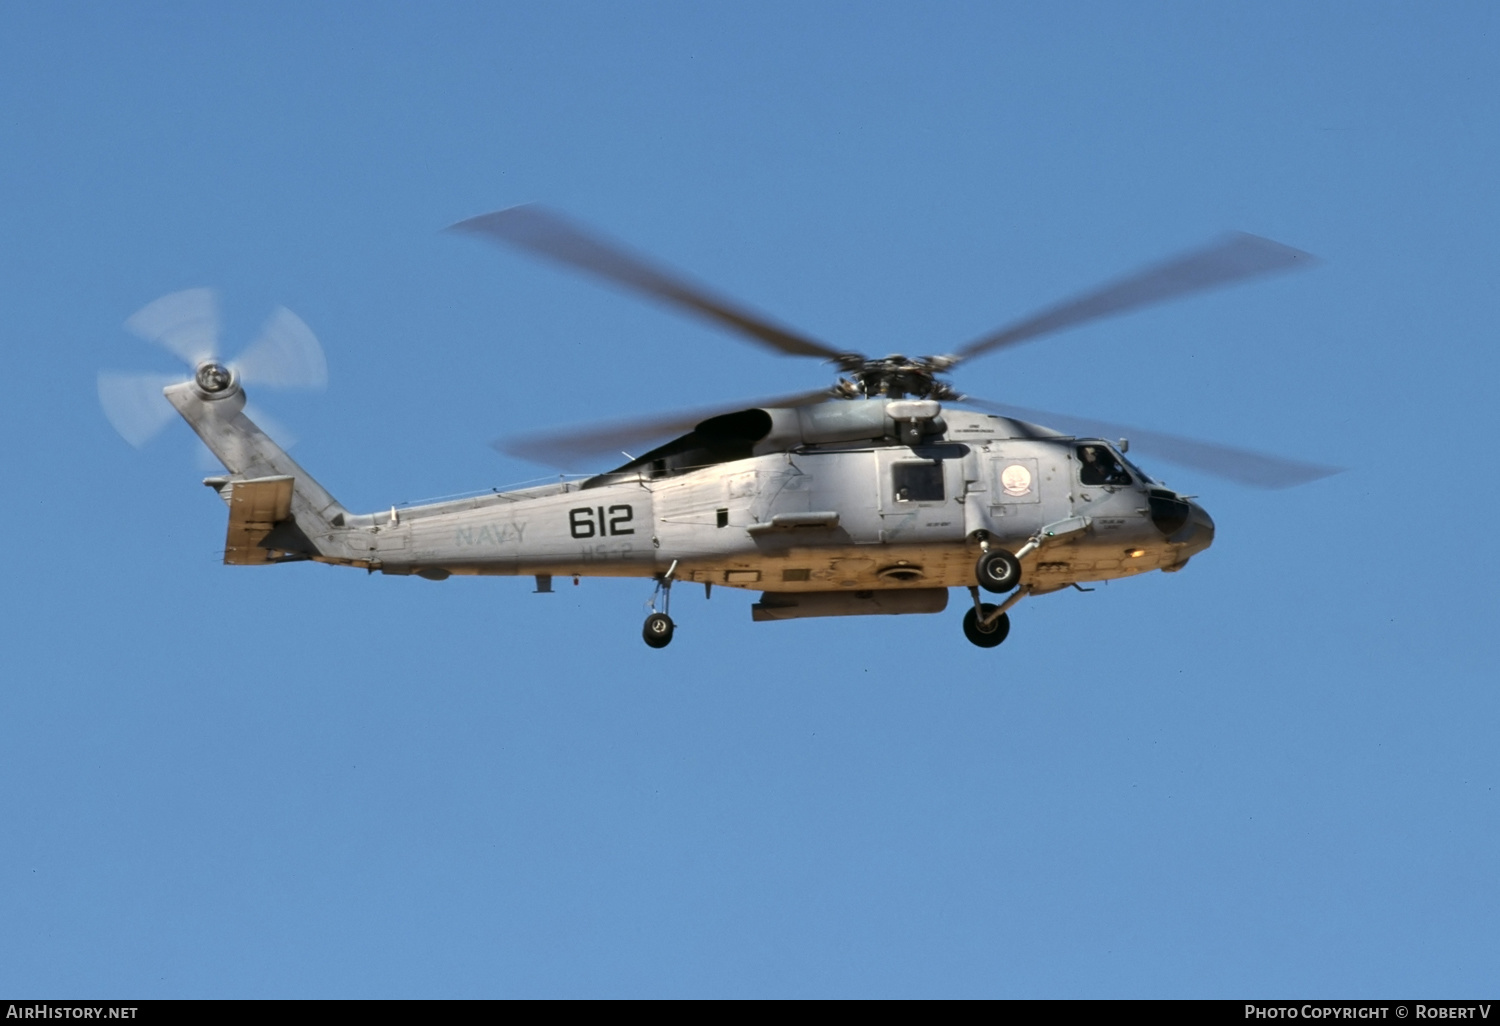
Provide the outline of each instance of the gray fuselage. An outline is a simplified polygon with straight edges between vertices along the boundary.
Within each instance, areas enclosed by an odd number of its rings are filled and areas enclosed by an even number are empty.
[[[1036,549],[1021,561],[1033,592],[1158,570],[1175,570],[1213,541],[1213,523],[1204,510],[1149,479],[1105,442],[1055,435],[999,417],[948,410],[944,434],[912,444],[841,443],[810,445],[666,473],[643,465],[596,478],[346,519],[345,550],[314,556],[328,562],[359,565],[389,573],[654,577],[675,566],[674,579],[783,592],[955,587],[974,585],[974,562],[981,539],[1015,552],[1051,524],[1086,519],[1087,527]]]

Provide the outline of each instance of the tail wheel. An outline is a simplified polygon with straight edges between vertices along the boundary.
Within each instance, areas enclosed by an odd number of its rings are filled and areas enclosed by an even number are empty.
[[[670,617],[663,613],[653,613],[646,619],[642,632],[645,643],[649,646],[656,649],[665,648],[671,641],[676,627]]]
[[[981,618],[988,618],[999,607],[989,604],[982,604],[978,610],[971,608],[965,615],[963,622],[963,631],[968,640],[976,646],[986,648],[996,647],[1005,641],[1010,629],[1010,620],[1008,614],[1003,614],[987,625],[983,623]]]
[[[1006,550],[993,548],[981,555],[977,563],[975,572],[979,586],[993,593],[1005,593],[1011,591],[1020,583],[1022,572],[1021,567],[1016,557]]]

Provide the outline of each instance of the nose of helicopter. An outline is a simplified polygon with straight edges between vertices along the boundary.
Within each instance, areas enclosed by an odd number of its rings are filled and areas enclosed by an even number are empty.
[[[1191,532],[1184,547],[1184,555],[1191,555],[1205,550],[1212,544],[1215,533],[1215,524],[1205,509],[1195,501],[1190,499],[1186,502],[1190,509],[1189,518]]]

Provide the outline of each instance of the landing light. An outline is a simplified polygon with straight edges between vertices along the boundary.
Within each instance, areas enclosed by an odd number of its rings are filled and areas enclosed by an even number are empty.
[[[1130,558],[1137,558],[1142,556],[1145,554],[1145,550],[1139,549],[1135,549],[1127,551],[1127,556]]]

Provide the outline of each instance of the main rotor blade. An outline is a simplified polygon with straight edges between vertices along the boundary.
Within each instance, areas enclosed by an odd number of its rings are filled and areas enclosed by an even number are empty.
[[[1165,461],[1257,488],[1282,489],[1303,484],[1342,472],[1343,468],[1314,464],[1119,424],[1036,410],[965,397],[960,402],[1010,418],[1073,432],[1081,437],[1094,437],[1110,440],[1128,437],[1132,453],[1139,449]]]
[[[125,323],[126,328],[145,340],[164,346],[191,366],[218,354],[219,321],[216,293],[209,288],[196,288],[169,294],[154,301],[130,317]]]
[[[175,410],[163,394],[163,389],[180,381],[182,377],[147,373],[100,372],[98,376],[98,395],[105,415],[117,432],[132,446],[141,447],[165,427],[174,417]]]
[[[314,334],[302,320],[284,307],[278,307],[253,343],[234,361],[233,366],[244,383],[284,387],[320,388],[326,386],[327,376],[326,358]]]
[[[784,354],[834,359],[846,354],[773,323],[700,286],[588,233],[557,214],[537,205],[523,205],[471,218],[452,225],[448,230],[484,235],[600,277],[687,310]]]
[[[1075,296],[1030,318],[973,341],[955,354],[964,360],[1092,320],[1108,317],[1163,301],[1277,271],[1316,265],[1316,258],[1304,252],[1258,236],[1238,232],[1209,247],[1167,261],[1083,295]]]
[[[675,436],[685,434],[704,421],[720,415],[761,407],[769,408],[811,405],[832,397],[828,388],[797,394],[725,404],[657,417],[599,424],[559,432],[496,440],[492,445],[501,453],[560,468],[576,468],[575,461],[636,448],[644,451]]]

